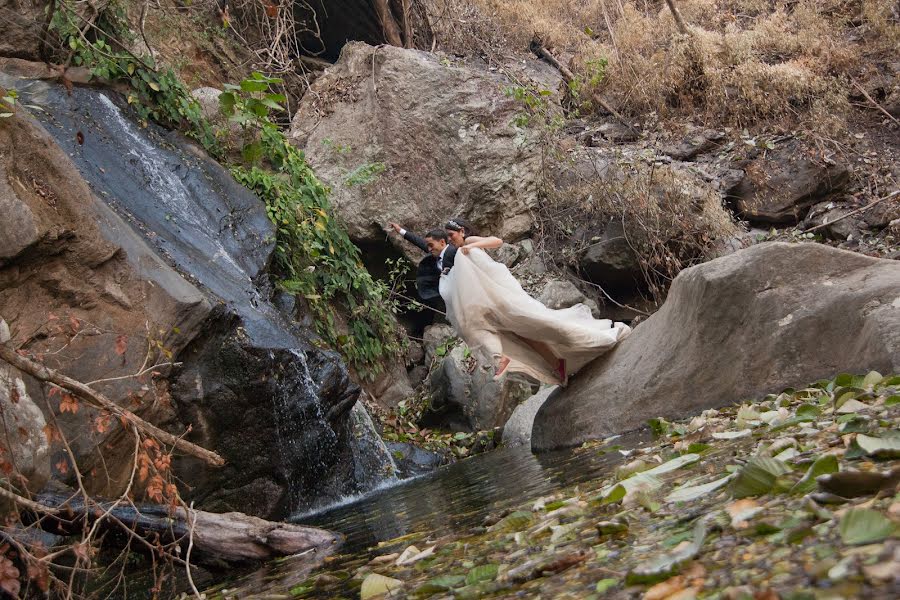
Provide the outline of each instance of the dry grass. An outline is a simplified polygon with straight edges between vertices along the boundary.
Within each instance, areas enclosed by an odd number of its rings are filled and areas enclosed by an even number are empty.
[[[803,0],[787,3],[758,0],[678,0],[678,5],[693,34],[679,34],[670,11],[661,0],[650,2],[614,0],[469,0],[431,0],[431,13],[440,15],[436,35],[446,49],[462,53],[476,41],[482,42],[479,51],[492,44],[524,50],[535,33],[560,55],[572,58],[573,69],[588,81],[593,73],[589,63],[603,57],[609,62],[603,79],[583,90],[582,99],[599,90],[625,113],[638,117],[654,110],[661,118],[687,114],[704,121],[745,127],[765,121],[786,127],[798,127],[834,133],[843,129],[847,110],[848,76],[856,71],[864,58],[895,57],[900,37],[900,18],[895,0]]]
[[[572,234],[592,223],[601,227],[612,220],[621,222],[631,248],[638,257],[648,289],[657,303],[662,300],[670,281],[684,268],[711,258],[727,239],[738,233],[738,227],[716,191],[693,176],[665,165],[657,165],[636,161],[614,160],[592,174],[578,176],[570,172],[565,185],[550,185],[539,216],[543,248],[548,257],[568,259],[575,265],[591,239],[592,230],[581,236]]]

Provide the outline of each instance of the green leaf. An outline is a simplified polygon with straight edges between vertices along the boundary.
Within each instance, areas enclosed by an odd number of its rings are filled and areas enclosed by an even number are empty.
[[[248,79],[246,79],[240,82],[240,90],[247,92],[263,92],[269,89],[269,85],[266,81],[259,81]]]
[[[600,500],[601,504],[607,504],[617,502],[622,500],[628,495],[640,491],[650,492],[655,490],[662,486],[662,481],[654,475],[647,472],[637,473],[619,483],[609,486],[601,491],[599,496],[595,500]]]
[[[642,475],[647,475],[658,476],[681,468],[687,465],[692,464],[700,460],[700,454],[684,454],[659,465],[651,469],[643,471]]]
[[[851,508],[844,514],[839,527],[841,538],[844,543],[851,545],[859,545],[879,542],[895,534],[897,530],[897,525],[877,511],[865,508]]]
[[[270,108],[281,111],[286,109],[277,102],[267,97],[264,98],[259,101],[264,105]]]
[[[875,437],[862,434],[856,435],[856,442],[859,446],[867,455],[879,458],[900,458],[900,437]]]
[[[157,83],[152,81],[148,81],[147,84],[152,90],[156,91],[160,91],[160,87]]]
[[[682,566],[689,562],[699,553],[706,536],[707,528],[705,520],[699,519],[694,527],[692,542],[677,550],[666,553],[643,563],[631,570],[626,577],[626,584],[650,584],[665,580],[678,573]]]
[[[516,511],[500,520],[500,521],[490,528],[491,531],[504,531],[511,532],[520,531],[530,525],[532,518],[532,513],[524,511]]]
[[[813,420],[821,414],[821,409],[817,406],[810,404],[802,404],[797,410],[795,415],[799,418],[808,418],[811,420]]]
[[[802,479],[795,484],[789,491],[793,494],[806,494],[816,489],[817,485],[816,478],[822,475],[839,472],[839,464],[837,458],[833,455],[828,455],[822,456],[815,460]]]
[[[862,382],[862,386],[865,387],[874,386],[882,381],[884,378],[881,374],[876,371],[870,371],[864,378]]]
[[[683,502],[692,501],[705,496],[719,489],[728,483],[733,477],[733,475],[729,475],[705,484],[690,486],[681,486],[675,489],[665,497],[665,502]]]
[[[608,578],[598,581],[595,587],[595,591],[600,594],[605,594],[609,590],[614,587],[618,585],[619,579]]]
[[[392,589],[402,585],[401,581],[375,573],[371,573],[365,577],[362,583],[360,591],[360,600],[366,600],[383,595]]]
[[[472,568],[467,575],[465,581],[467,585],[474,585],[481,582],[494,580],[496,578],[498,571],[498,564],[488,564],[486,565],[482,565]]]
[[[761,495],[770,492],[775,486],[778,477],[790,471],[789,467],[776,459],[765,457],[754,457],[739,471],[731,487],[731,493],[736,498],[742,498]]]

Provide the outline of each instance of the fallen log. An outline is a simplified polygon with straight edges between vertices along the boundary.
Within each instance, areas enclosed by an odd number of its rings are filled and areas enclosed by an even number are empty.
[[[85,504],[82,496],[56,492],[47,492],[37,496],[37,504],[50,508],[54,512],[33,514],[30,519],[43,529],[54,534],[75,535],[83,533],[85,524],[92,525],[98,520],[102,521],[99,527],[103,532],[113,534],[102,536],[105,544],[127,543],[129,537],[139,536],[154,546],[158,543],[165,545],[176,544],[183,550],[180,554],[183,558],[190,546],[192,560],[200,564],[213,565],[254,563],[281,557],[302,555],[309,556],[306,560],[318,563],[337,549],[343,541],[343,536],[322,529],[294,524],[269,521],[237,512],[225,513],[213,513],[187,508],[148,504],[133,505],[124,503],[104,502]]]

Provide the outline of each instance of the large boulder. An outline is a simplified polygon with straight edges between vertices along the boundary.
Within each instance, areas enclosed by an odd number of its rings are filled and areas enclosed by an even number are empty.
[[[344,47],[337,63],[311,85],[293,120],[289,138],[303,150],[317,173],[332,189],[331,202],[347,224],[352,238],[359,243],[384,243],[386,222],[399,220],[411,230],[424,231],[453,216],[464,216],[493,234],[512,239],[522,237],[531,227],[530,209],[537,201],[540,176],[540,152],[534,140],[512,123],[523,110],[522,103],[503,93],[510,81],[482,65],[446,59],[423,51],[351,42]]]
[[[512,413],[503,428],[502,441],[504,446],[530,446],[532,431],[535,418],[539,410],[558,386],[547,386],[517,406]]]
[[[444,428],[456,431],[480,431],[502,426],[518,404],[533,394],[533,386],[523,381],[504,377],[498,381],[494,381],[493,366],[480,364],[464,344],[460,343],[451,349],[435,368],[429,377],[430,393],[429,407],[421,417],[420,425],[431,428]]]
[[[831,162],[824,162],[797,142],[791,141],[756,158],[745,167],[745,177],[730,193],[732,201],[740,216],[754,223],[779,224],[795,224],[805,216],[809,208],[830,195],[842,191],[849,180],[849,172],[845,166]]]
[[[585,368],[566,389],[554,393],[536,415],[532,437],[532,449],[543,450],[578,445],[587,440],[638,428],[652,417],[679,417],[737,401],[751,399],[844,372],[900,372],[900,264],[815,244],[765,243],[683,271],[676,277],[663,307],[642,324],[612,352]]]

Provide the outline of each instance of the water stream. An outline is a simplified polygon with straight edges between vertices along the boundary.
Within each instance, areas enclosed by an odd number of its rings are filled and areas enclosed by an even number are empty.
[[[553,494],[561,489],[600,477],[613,469],[626,458],[621,451],[576,450],[535,455],[523,448],[504,448],[461,461],[417,478],[386,484],[361,496],[348,498],[323,510],[293,516],[292,521],[322,527],[342,533],[347,538],[341,553],[328,566],[329,571],[352,571],[377,555],[401,550],[411,543],[425,549],[427,540],[462,532],[483,523],[486,517]],[[227,586],[231,590],[239,590],[238,597],[247,598],[285,594],[306,580],[308,572],[294,569],[288,560],[267,567]],[[647,431],[624,436],[613,442],[624,450],[640,446],[652,438]],[[359,593],[348,582],[347,598]],[[333,589],[323,597],[332,597]],[[306,597],[317,597],[314,591]]]

